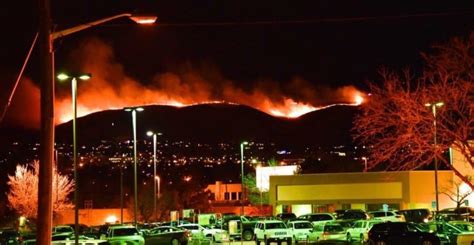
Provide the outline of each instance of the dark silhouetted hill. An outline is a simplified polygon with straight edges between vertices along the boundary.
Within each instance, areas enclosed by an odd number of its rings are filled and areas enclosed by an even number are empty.
[[[137,139],[145,139],[147,130],[152,130],[162,132],[164,137],[171,140],[187,140],[199,142],[221,142],[234,143],[243,140],[254,140],[264,142],[272,142],[286,144],[309,145],[329,145],[346,144],[351,142],[350,133],[353,118],[358,108],[347,106],[336,106],[321,110],[312,112],[295,119],[277,118],[247,106],[226,104],[202,104],[193,106],[179,108],[168,106],[146,106],[144,112],[137,112]],[[103,140],[120,140],[132,138],[132,120],[131,113],[120,110],[110,110],[92,114],[78,119],[78,142],[85,142]],[[59,142],[71,142],[72,123],[68,122],[57,127],[56,136]]]

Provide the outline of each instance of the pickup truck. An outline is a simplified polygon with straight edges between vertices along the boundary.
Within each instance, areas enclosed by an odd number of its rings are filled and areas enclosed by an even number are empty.
[[[125,225],[121,226],[112,226],[108,228],[107,235],[101,238],[103,239],[105,238],[111,245],[116,244],[121,244],[140,245],[144,245],[144,238],[134,226],[128,226]]]

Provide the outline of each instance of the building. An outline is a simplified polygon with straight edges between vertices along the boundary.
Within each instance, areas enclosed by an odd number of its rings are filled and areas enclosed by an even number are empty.
[[[241,185],[240,183],[230,184],[226,184],[221,181],[216,181],[216,183],[214,184],[208,185],[205,191],[209,191],[211,193],[210,196],[210,201],[214,203],[217,202],[236,202],[240,200],[242,196]]]
[[[332,212],[337,209],[361,209],[369,211],[382,209],[382,204],[388,204],[390,209],[426,208],[435,209],[435,194],[434,171],[400,171],[396,172],[379,172],[311,174],[288,176],[270,176],[270,203],[273,207],[273,213],[292,212],[298,215],[316,212]],[[442,194],[443,190],[453,189],[455,178],[453,171],[438,171],[439,205],[440,209],[456,206],[447,195]]]

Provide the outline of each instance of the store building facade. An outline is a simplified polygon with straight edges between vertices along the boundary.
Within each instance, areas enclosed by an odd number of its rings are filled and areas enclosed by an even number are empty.
[[[434,210],[436,205],[435,200],[435,190],[434,171],[398,171],[394,172],[378,172],[310,174],[286,176],[270,176],[270,203],[273,207],[273,213],[292,212],[298,215],[321,212],[332,212],[338,209],[362,209],[368,211],[381,210],[383,205],[387,204],[390,209],[395,210],[415,208],[428,208]],[[451,170],[438,171],[439,209],[451,207],[456,205],[448,196],[442,193],[455,187],[454,183],[456,178]]]

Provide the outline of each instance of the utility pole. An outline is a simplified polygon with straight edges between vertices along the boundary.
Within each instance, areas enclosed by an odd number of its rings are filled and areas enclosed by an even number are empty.
[[[50,245],[52,238],[52,196],[53,192],[52,187],[53,172],[54,130],[54,75],[53,52],[53,48],[51,28],[52,24],[50,6],[50,0],[39,0],[39,44],[40,66],[40,106],[41,110],[40,125],[40,161],[38,191],[38,201],[37,232],[36,243],[39,245]]]

